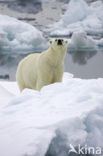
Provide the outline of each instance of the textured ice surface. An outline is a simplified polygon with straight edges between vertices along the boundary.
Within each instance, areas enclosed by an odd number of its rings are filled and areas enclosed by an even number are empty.
[[[101,78],[98,79],[84,80],[76,78],[72,78],[72,75],[65,73],[62,83],[56,83],[42,88],[40,92],[34,90],[26,89],[19,95],[17,91],[17,97],[12,94],[17,88],[16,84],[7,82],[0,82],[0,155],[5,156],[45,156],[47,152],[48,155],[52,153],[53,156],[57,156],[59,155],[64,156],[64,151],[66,156],[68,156],[69,144],[73,144],[75,146],[79,144],[83,145],[87,144],[89,146],[103,146],[103,85],[103,79]]]
[[[96,49],[97,47],[97,45],[99,45],[96,41],[91,38],[93,37],[87,36],[86,32],[82,31],[77,31],[75,32],[74,32],[71,38],[71,40],[69,40],[69,45],[68,43],[69,48],[73,48],[77,50],[84,49]]]
[[[92,5],[88,6],[88,4],[83,0],[71,0],[68,5],[67,10],[58,23],[55,24],[53,28],[51,28],[52,32],[51,33],[52,36],[59,35],[66,36],[71,34],[72,32],[77,31],[83,30],[87,32],[88,34],[95,35],[99,35],[103,34],[103,3],[101,1],[97,1],[90,4]]]
[[[44,38],[43,37],[42,33],[34,27],[26,23],[20,21],[14,18],[8,16],[2,15],[0,15],[0,49],[2,50],[6,50],[15,52],[15,50],[19,50],[17,51],[20,52],[20,50],[24,50],[24,52],[28,50],[38,50],[47,48],[47,44]]]

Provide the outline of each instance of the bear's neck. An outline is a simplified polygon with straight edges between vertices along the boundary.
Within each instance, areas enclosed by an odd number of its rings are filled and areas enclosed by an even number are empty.
[[[57,66],[63,64],[65,53],[61,48],[59,51],[54,51],[53,48],[50,47],[48,50],[48,58],[49,64],[56,67]]]

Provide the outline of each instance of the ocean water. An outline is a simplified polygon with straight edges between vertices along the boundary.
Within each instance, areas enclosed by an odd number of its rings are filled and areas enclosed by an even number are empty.
[[[86,79],[94,78],[98,78],[102,77],[103,79],[103,49],[98,49],[98,51],[80,51],[70,52],[68,48],[64,62],[64,66],[65,72],[69,72],[73,74],[75,78],[76,77]],[[21,59],[22,59],[29,54],[16,54],[18,53],[12,54],[11,55],[9,51],[8,53],[0,54],[0,79],[5,79],[11,81],[15,81],[15,76],[17,68],[17,66]]]
[[[58,0],[52,3],[42,3],[33,1],[21,0],[0,0],[0,14],[4,14],[15,17],[16,18],[22,21],[24,21],[35,26],[37,28],[42,31],[48,24],[52,24],[60,20],[61,16],[65,10],[66,9],[62,6],[67,3],[68,3],[69,0],[63,0],[65,1]],[[93,78],[98,78],[103,77],[103,48],[99,48],[97,51],[93,51],[87,50],[86,51],[80,50],[72,52],[68,48],[64,63],[65,67],[65,71],[74,74],[74,78],[75,77],[86,79]],[[30,51],[29,51],[25,54],[21,50],[21,53],[16,52],[14,53],[9,50],[5,52],[1,51],[3,52],[0,51],[0,79],[5,80],[11,81],[15,81],[15,75],[18,63],[19,63],[21,59],[22,59],[30,53]],[[49,38],[49,34],[45,34],[43,35],[47,37],[45,38]]]

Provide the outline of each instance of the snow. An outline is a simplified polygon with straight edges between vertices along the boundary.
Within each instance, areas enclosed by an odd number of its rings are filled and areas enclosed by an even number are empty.
[[[95,41],[92,37],[88,36],[87,36],[86,32],[82,31],[77,31],[75,32],[74,32],[71,38],[72,39],[68,41],[70,41],[68,47],[69,45],[69,50],[71,48],[75,48],[76,50],[85,49],[96,49],[98,44],[96,41],[95,43]]]
[[[103,34],[103,3],[100,1],[92,2],[90,5],[90,6],[83,0],[71,0],[68,4],[67,10],[66,11],[62,17],[59,22],[55,23],[54,26],[50,26],[51,36],[59,35],[64,36],[70,35],[72,33],[76,31],[84,31],[88,33],[88,34],[95,35],[99,35]]]
[[[81,0],[77,1],[78,0],[71,0],[71,1],[68,6],[67,10],[61,22],[62,22],[62,24],[66,25],[71,24],[76,22],[81,21],[86,17],[88,16],[89,12],[89,8],[87,4],[86,5],[85,1]]]
[[[103,78],[95,79],[85,80],[77,78],[73,78],[73,75],[68,73],[64,73],[63,82],[61,83],[57,83],[53,84],[43,87],[40,92],[34,90],[26,89],[20,94],[17,90],[18,90],[16,82],[0,82],[0,143],[0,155],[5,156],[20,156],[24,155],[29,156],[46,156],[44,154],[52,152],[53,156],[59,155],[64,156],[64,154],[60,151],[65,149],[69,150],[69,144],[77,145],[79,144],[83,145],[85,144],[95,146],[99,146],[103,147],[103,101]]]
[[[38,50],[47,48],[48,45],[45,40],[41,32],[34,27],[26,23],[20,21],[14,18],[4,15],[0,15],[0,49],[4,51],[9,50],[7,51],[12,51],[14,52],[18,50],[18,52],[24,50],[24,52],[27,51],[34,50]]]
[[[13,82],[9,82],[5,81],[1,82],[3,81],[0,81],[0,87],[4,89],[3,90],[5,90],[11,94],[14,95],[18,95],[20,93],[19,89],[17,85],[17,83]],[[2,90],[1,92],[0,94],[2,94]],[[12,88],[12,89],[11,90],[11,88]],[[5,94],[4,93],[4,95],[5,95]]]
[[[82,30],[73,32],[72,36],[69,40],[67,37],[68,43],[68,48],[70,52],[79,51],[83,50],[84,51],[88,51],[88,50],[92,52],[94,51],[98,51],[97,50],[99,46],[103,46],[103,41],[102,39],[98,40],[93,39],[93,38],[92,36],[88,36],[86,32],[84,31],[80,31]]]

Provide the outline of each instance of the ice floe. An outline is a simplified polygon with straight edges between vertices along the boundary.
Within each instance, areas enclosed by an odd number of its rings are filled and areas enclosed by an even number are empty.
[[[50,155],[57,156],[59,155],[64,156],[68,156],[69,149],[71,143],[74,147],[79,144],[82,146],[86,145],[94,147],[99,146],[103,148],[103,87],[103,78],[96,79],[84,80],[76,78],[72,78],[73,76],[65,72],[62,84],[58,83],[53,84],[43,87],[40,92],[34,90],[26,89],[20,94],[17,93],[17,96],[12,95],[12,99],[11,100],[12,81],[10,84],[6,84],[10,82],[0,82],[0,94],[6,95],[4,96],[0,96],[0,155],[5,156],[24,156],[22,155],[29,156],[46,156]],[[17,89],[17,85],[13,82],[13,93]],[[6,99],[6,97],[9,97],[9,103]],[[1,92],[2,88],[4,92]]]
[[[65,36],[70,36],[70,34],[76,31],[80,31],[81,30],[87,32],[87,34],[92,35],[102,36],[103,34],[103,3],[100,1],[92,2],[90,5],[90,6],[83,0],[71,0],[68,4],[67,10],[61,18],[59,22],[55,23],[54,26],[50,26],[51,36],[60,36],[58,35]]]
[[[18,54],[21,51],[30,51],[44,49],[48,47],[48,45],[43,36],[41,32],[34,27],[26,23],[20,21],[14,18],[4,15],[0,15],[0,48],[1,50],[6,51],[6,50],[11,52],[12,51],[14,52],[18,50]]]
[[[87,36],[86,32],[82,31],[77,31],[73,33],[71,39],[69,39],[69,44],[68,45],[69,49],[73,49],[72,48],[76,50],[82,50],[83,49],[88,50],[89,49],[96,50],[97,46],[98,45],[100,44],[96,42],[91,36]]]

